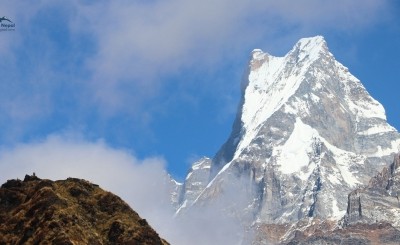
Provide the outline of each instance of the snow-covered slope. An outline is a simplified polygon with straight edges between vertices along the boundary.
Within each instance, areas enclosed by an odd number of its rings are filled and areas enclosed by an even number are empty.
[[[275,57],[257,49],[252,52],[246,78],[242,83],[242,99],[230,137],[212,160],[210,176],[206,187],[186,210],[194,209],[198,206],[206,207],[210,203],[222,203],[222,213],[237,217],[244,224],[283,224],[310,218],[337,220],[344,216],[346,210],[348,193],[353,189],[364,185],[386,165],[392,160],[392,156],[400,142],[400,134],[387,123],[384,109],[381,104],[372,98],[358,79],[351,74],[346,67],[339,63],[329,51],[326,42],[322,36],[301,39],[285,57]]]

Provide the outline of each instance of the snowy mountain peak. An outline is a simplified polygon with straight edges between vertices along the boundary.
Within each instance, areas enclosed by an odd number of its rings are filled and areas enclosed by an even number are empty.
[[[238,147],[236,158],[250,142],[259,129],[259,125],[285,104],[289,98],[293,95],[303,82],[308,82],[305,78],[306,74],[314,62],[323,55],[330,60],[331,56],[329,52],[324,38],[320,36],[309,38],[302,38],[285,57],[275,57],[256,49],[252,51],[252,58],[249,65],[249,71],[248,80],[243,84],[246,84],[243,97],[244,101],[242,108],[242,117],[241,117],[243,128],[242,139]]]
[[[256,55],[262,53],[264,52],[260,49],[253,49],[252,54],[253,55]],[[252,57],[255,58],[254,56]]]
[[[346,67],[339,63],[329,51],[325,39],[320,36],[300,39],[284,57],[276,57],[257,49],[252,51],[246,76],[242,83],[242,97],[231,135],[212,160],[195,163],[187,179],[189,195],[185,203],[191,203],[190,207],[215,205],[228,215],[237,216],[244,223],[282,224],[299,221],[313,217],[336,220],[340,219],[346,211],[347,203],[347,194],[354,188],[364,185],[390,161],[400,142],[400,134],[387,123],[383,106],[370,96],[360,81],[352,75]]]
[[[251,53],[251,57],[250,66],[251,70],[255,70],[261,67],[262,63],[265,62],[270,63],[270,59],[272,63],[274,63],[279,60],[282,62],[286,59],[293,63],[293,61],[297,63],[305,59],[312,61],[319,58],[320,55],[323,54],[330,56],[331,55],[328,49],[327,44],[325,40],[322,36],[314,36],[316,37],[304,38],[300,39],[294,46],[290,52],[284,57],[280,59],[262,51],[261,49],[254,49]]]
[[[306,38],[300,39],[297,43],[290,52],[289,52],[287,56],[294,58],[295,62],[298,63],[307,61],[312,62],[318,59],[322,56],[327,57],[332,57],[331,53],[329,52],[327,44],[325,40],[322,36],[315,36],[317,37]]]
[[[271,56],[267,53],[265,53],[260,49],[254,49],[251,53],[250,60],[251,58],[251,63],[261,62],[260,63],[260,64],[269,56]]]
[[[298,41],[295,45],[291,52],[295,51],[296,50],[302,51],[305,53],[309,53],[307,54],[314,52],[326,51],[328,50],[326,41],[325,41],[324,37],[320,36],[314,36],[316,37],[303,38]]]

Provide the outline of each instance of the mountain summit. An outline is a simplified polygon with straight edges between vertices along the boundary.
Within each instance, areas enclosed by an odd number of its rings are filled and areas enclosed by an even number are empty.
[[[212,160],[208,181],[200,186],[206,186],[195,199],[191,196],[190,200],[191,206],[182,209],[188,211],[201,207],[220,208],[224,214],[237,217],[243,224],[255,227],[259,224],[278,224],[283,225],[310,219],[339,220],[345,215],[347,207],[347,196],[353,189],[366,186],[371,178],[392,160],[400,141],[400,134],[387,123],[383,106],[370,96],[360,81],[349,72],[347,68],[337,61],[330,51],[324,38],[320,36],[300,39],[284,57],[276,57],[257,49],[252,51],[246,75],[242,83],[242,97],[231,135]],[[181,199],[181,204],[189,202]]]

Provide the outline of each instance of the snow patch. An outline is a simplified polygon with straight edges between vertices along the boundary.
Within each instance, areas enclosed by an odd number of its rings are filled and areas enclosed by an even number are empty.
[[[394,152],[398,152],[395,150],[398,149],[400,146],[400,139],[398,139],[391,142],[391,147],[382,149],[382,147],[381,146],[377,146],[377,149],[375,153],[367,155],[370,157],[378,157],[387,156],[393,154]]]
[[[332,153],[336,163],[336,166],[339,171],[341,176],[346,183],[351,187],[355,187],[359,184],[362,184],[355,176],[356,173],[353,173],[350,169],[350,164],[363,165],[366,158],[365,156],[358,155],[352,152],[349,152],[338,148],[330,144],[330,143],[323,139],[323,142]],[[335,183],[334,180],[331,180],[332,183]]]
[[[340,219],[345,215],[346,211],[342,210],[339,209],[338,204],[336,198],[335,199],[332,195],[331,202],[332,217],[336,220],[339,220]]]
[[[191,176],[193,173],[194,172],[189,172],[187,176],[186,175],[186,180],[188,180]]]
[[[276,151],[279,151],[280,153],[277,158],[277,162],[280,167],[280,171],[285,174],[289,174],[300,171],[301,168],[308,165],[310,162],[309,153],[312,151],[311,146],[313,139],[319,133],[310,126],[303,123],[301,119],[297,118],[295,123],[293,132],[283,146],[277,147]]]
[[[310,157],[313,153],[312,144],[316,138],[320,139],[323,144],[332,152],[336,163],[335,167],[337,171],[334,175],[330,174],[327,177],[330,182],[334,184],[341,184],[343,179],[350,187],[355,187],[361,183],[350,169],[350,164],[356,164],[360,165],[364,164],[365,157],[338,148],[332,145],[318,134],[317,130],[308,125],[303,123],[300,118],[297,118],[294,125],[294,129],[288,140],[286,141],[284,145],[274,148],[273,156],[274,154],[277,160],[276,160],[280,170],[283,174],[289,174],[298,173],[298,177],[303,180],[306,180],[310,175],[316,166]],[[307,170],[303,168],[307,166]]]
[[[364,131],[358,132],[359,135],[371,135],[383,133],[392,132],[397,131],[393,127],[387,124],[384,124],[380,125],[372,125],[374,126]]]
[[[332,184],[339,185],[341,184],[341,181],[339,180],[337,175],[333,174],[329,174],[327,178],[328,178],[328,179]]]

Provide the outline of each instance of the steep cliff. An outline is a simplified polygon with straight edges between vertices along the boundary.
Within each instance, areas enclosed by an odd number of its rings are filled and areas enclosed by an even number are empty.
[[[398,199],[398,191],[400,187],[399,177],[400,155],[396,154],[392,163],[371,179],[367,187],[357,189],[351,192],[348,196],[348,202],[346,215],[339,221],[332,221],[315,219],[303,224],[299,223],[293,226],[288,226],[284,227],[275,225],[263,226],[258,227],[258,238],[254,240],[253,244],[359,244],[400,244],[400,230],[399,219],[400,205]]]
[[[366,223],[370,224],[375,223],[389,223],[398,228],[400,228],[400,203],[399,199],[400,189],[400,173],[399,169],[400,165],[400,154],[396,154],[392,163],[390,166],[386,167],[376,176],[372,178],[367,187],[355,190],[348,195],[348,205],[346,215],[344,219],[344,224],[347,225],[358,223]]]

